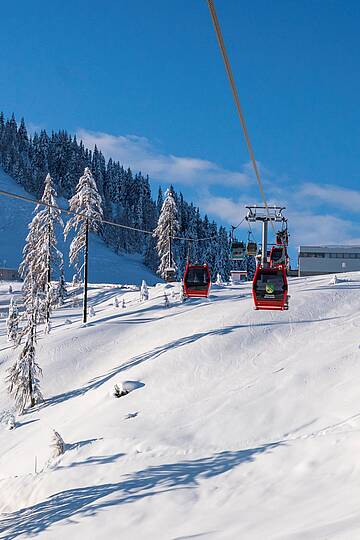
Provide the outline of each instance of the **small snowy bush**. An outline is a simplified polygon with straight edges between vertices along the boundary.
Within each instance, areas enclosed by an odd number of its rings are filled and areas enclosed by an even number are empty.
[[[50,443],[51,455],[52,458],[55,458],[65,453],[65,444],[61,436],[57,431],[53,430],[53,431]]]
[[[11,413],[8,417],[5,425],[7,430],[11,430],[15,429],[16,425],[15,416],[12,414]]]
[[[13,297],[12,297],[10,302],[8,316],[6,322],[7,331],[7,335],[8,341],[12,341],[16,344],[18,344],[20,336],[19,331],[19,319],[20,321],[18,309]]]
[[[183,282],[181,282],[180,285],[179,295],[179,299],[180,303],[183,303],[185,300],[184,291]]]
[[[140,291],[140,300],[141,302],[145,301],[149,299],[149,293],[147,285],[145,280],[142,280],[142,283]]]
[[[129,392],[130,391],[125,388],[124,388],[122,384],[118,385],[119,384],[115,384],[112,392],[113,397],[119,398],[123,396],[128,394]]]

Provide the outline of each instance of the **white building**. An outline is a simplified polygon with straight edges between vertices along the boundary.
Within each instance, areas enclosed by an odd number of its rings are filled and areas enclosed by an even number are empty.
[[[360,271],[360,246],[348,246],[335,245],[331,246],[300,246],[298,257],[298,276],[326,274],[335,273],[356,271]]]

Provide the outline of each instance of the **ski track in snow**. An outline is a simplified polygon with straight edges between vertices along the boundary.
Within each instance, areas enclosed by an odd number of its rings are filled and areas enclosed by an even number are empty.
[[[150,301],[139,303],[139,291],[119,290],[117,294],[128,302],[125,309],[112,306],[108,286],[92,284],[89,303],[95,306],[95,315],[85,327],[81,322],[81,308],[72,308],[72,301],[54,312],[54,328],[48,337],[39,332],[38,361],[43,370],[42,388],[46,403],[18,418],[16,430],[7,431],[0,424],[0,539],[37,537],[41,540],[114,538],[179,540],[184,538],[292,540],[358,540],[360,536],[360,462],[359,345],[360,273],[346,274],[347,282],[329,286],[330,276],[290,279],[291,300],[289,312],[254,312],[249,285],[212,287],[211,301],[193,300],[181,304],[169,295],[171,308],[163,308],[163,291],[178,290],[179,284],[149,287]],[[5,390],[5,372],[17,354],[6,341],[5,320],[0,318],[0,418],[14,407]],[[66,442],[66,453],[53,461],[49,460],[51,427],[57,430]],[[117,399],[110,395],[114,384],[132,380],[132,392]],[[0,306],[9,304],[8,283],[0,283]]]

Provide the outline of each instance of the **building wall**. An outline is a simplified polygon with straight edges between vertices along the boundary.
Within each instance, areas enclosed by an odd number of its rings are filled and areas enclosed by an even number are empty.
[[[300,246],[299,251],[299,275],[310,275],[360,271],[360,246]]]

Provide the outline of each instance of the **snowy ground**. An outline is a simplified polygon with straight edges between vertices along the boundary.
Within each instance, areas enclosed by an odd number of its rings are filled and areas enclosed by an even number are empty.
[[[292,279],[290,311],[279,313],[253,311],[249,284],[212,289],[211,300],[193,300],[181,305],[171,294],[179,285],[152,287],[149,301],[140,305],[138,292],[93,285],[90,298],[96,313],[85,328],[81,322],[80,309],[69,306],[55,312],[53,330],[49,336],[40,335],[38,346],[39,363],[43,370],[42,388],[47,402],[40,408],[17,419],[18,427],[11,432],[0,426],[0,538],[7,540],[35,536],[43,540],[116,538],[170,540],[190,539],[299,540],[360,539],[360,412],[359,391],[360,369],[360,274],[349,274],[346,281],[332,284],[330,276]],[[5,391],[4,375],[15,354],[6,341],[4,319],[0,319],[0,416],[13,406]],[[65,455],[49,463],[51,428],[57,429],[68,445]],[[114,384],[132,380],[134,391],[118,399],[110,396]],[[8,303],[7,283],[0,286],[0,308]],[[126,300],[126,309],[113,307],[113,296]],[[170,296],[171,308],[163,308],[164,287]]]
[[[89,240],[89,280],[96,283],[124,283],[131,274],[132,283],[140,284],[143,278],[150,284],[155,284],[159,279],[149,269],[143,265],[141,255],[118,255],[108,248],[98,236],[91,234]],[[12,268],[17,269],[22,259],[22,252],[28,231],[28,224],[32,219],[35,206],[31,203],[0,195],[0,267]],[[31,197],[27,192],[0,168],[0,189],[22,196]],[[64,255],[66,279],[72,280],[73,269],[69,269],[68,257],[70,238],[66,244],[60,236],[59,230],[58,240],[60,249]],[[57,203],[64,208],[68,208],[67,200],[61,199]]]

